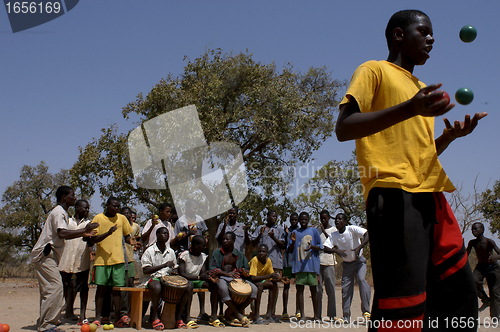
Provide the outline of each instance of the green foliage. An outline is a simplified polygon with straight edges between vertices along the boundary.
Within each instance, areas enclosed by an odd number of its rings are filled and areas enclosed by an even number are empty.
[[[193,104],[197,107],[198,113],[207,142],[230,142],[240,146],[247,171],[247,180],[251,193],[241,205],[241,217],[260,222],[263,210],[273,207],[284,216],[292,209],[284,191],[291,179],[282,169],[295,165],[297,161],[306,162],[314,151],[332,134],[335,123],[334,116],[345,83],[334,80],[325,68],[311,68],[305,73],[296,72],[291,64],[286,64],[280,72],[274,64],[264,64],[253,61],[251,53],[223,54],[221,50],[207,50],[202,56],[192,61],[185,57],[186,64],[183,73],[175,78],[171,73],[154,86],[145,98],[140,93],[135,100],[123,108],[122,114],[127,120],[131,114],[138,114],[141,123],[173,110]],[[138,187],[133,178],[126,143],[127,134],[120,134],[115,126],[103,130],[102,136],[81,149],[80,157],[71,170],[73,184],[90,196],[97,187],[104,198],[112,194],[119,197],[124,205],[140,204],[153,211],[162,201],[171,201],[169,190],[146,190]],[[206,221],[213,238],[219,220],[215,219]]]
[[[14,256],[22,255],[31,251],[37,241],[47,217],[52,208],[57,204],[55,196],[55,192],[58,187],[69,183],[69,172],[66,170],[62,170],[58,173],[52,174],[48,172],[48,167],[43,161],[38,165],[33,167],[27,165],[23,166],[20,172],[20,178],[7,188],[2,197],[3,208],[0,211],[0,262],[11,259]]]
[[[482,213],[485,218],[490,224],[490,229],[493,234],[498,233],[500,234],[500,181],[496,181],[492,189],[494,190],[488,189],[482,193],[481,198]]]
[[[294,201],[295,205],[302,210],[307,210],[312,213],[313,218],[319,221],[319,213],[326,208],[332,215],[337,210],[342,209],[352,224],[361,225],[366,228],[366,215],[365,206],[359,174],[358,166],[354,155],[349,161],[331,161],[315,172],[315,176],[308,181],[302,188],[302,192]]]

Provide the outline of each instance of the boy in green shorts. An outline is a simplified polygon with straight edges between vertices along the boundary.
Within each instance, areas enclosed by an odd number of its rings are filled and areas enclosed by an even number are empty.
[[[206,260],[208,255],[203,252],[206,247],[206,241],[204,237],[200,235],[195,235],[191,240],[190,251],[185,251],[179,255],[179,274],[188,280],[192,284],[194,289],[199,289],[208,288],[211,293],[211,298],[210,298],[212,310],[216,310],[217,306],[217,291],[206,270]],[[203,295],[199,303],[200,305],[200,313],[197,320],[209,321],[209,318],[205,311],[205,293],[198,293]],[[191,328],[198,326],[195,321],[189,319],[190,309],[192,301],[192,296],[187,300],[186,311],[186,316],[188,321],[186,325]]]
[[[272,315],[274,314],[276,306],[278,291],[278,287],[277,282],[281,280],[280,273],[274,271],[272,263],[268,255],[269,248],[265,243],[258,246],[258,255],[252,258],[249,263],[250,270],[249,272],[252,282],[256,285],[258,290],[257,297],[255,301],[255,309],[254,324],[269,324],[270,322],[277,323],[282,321],[272,319]],[[269,294],[267,312],[264,320],[260,316],[260,306],[262,294],[264,289],[269,289]]]
[[[129,222],[125,216],[118,213],[120,210],[120,203],[116,197],[110,197],[107,202],[105,213],[101,213],[94,217],[92,223],[98,223],[97,236],[90,237],[91,244],[97,244],[96,248],[96,257],[94,263],[92,278],[92,283],[97,284],[95,300],[95,308],[96,315],[100,314],[103,306],[103,301],[107,290],[108,294],[112,292],[115,311],[115,321],[114,325],[117,327],[126,327],[131,320],[126,316],[120,317],[120,291],[112,291],[112,287],[123,287],[125,284],[125,257],[122,242],[125,236],[125,242],[135,246],[137,241],[129,236],[132,230]],[[95,319],[94,324],[100,326],[102,320]]]
[[[301,321],[304,317],[304,286],[308,285],[310,288],[314,312],[314,320],[321,320],[318,310],[317,295],[318,276],[320,268],[319,250],[323,249],[323,247],[320,236],[316,228],[308,228],[309,215],[306,211],[299,214],[299,220],[300,228],[291,233],[288,245],[288,252],[293,253],[292,264],[292,272],[295,273],[295,280],[297,291],[297,295],[296,300],[299,306]]]

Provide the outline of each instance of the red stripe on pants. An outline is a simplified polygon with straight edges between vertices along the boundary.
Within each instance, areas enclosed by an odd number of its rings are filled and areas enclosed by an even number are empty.
[[[457,253],[463,247],[463,238],[460,229],[452,211],[447,201],[442,193],[434,193],[434,197],[436,208],[436,218],[438,223],[434,228],[434,248],[431,259],[434,265],[436,266],[442,263]]]
[[[417,305],[423,303],[426,299],[426,293],[424,293],[417,295],[401,297],[391,298],[380,299],[378,302],[380,309],[395,309],[409,307]]]

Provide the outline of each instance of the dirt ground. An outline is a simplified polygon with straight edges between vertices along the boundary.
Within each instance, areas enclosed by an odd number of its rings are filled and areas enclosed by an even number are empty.
[[[36,280],[24,279],[7,279],[0,281],[0,322],[9,324],[11,332],[30,331],[36,331],[35,325],[39,312],[39,292]],[[329,322],[313,325],[311,321],[304,325],[289,322],[264,326],[251,325],[248,330],[253,331],[263,330],[267,331],[272,329],[277,332],[282,332],[297,328],[322,328],[327,329],[338,328],[363,331],[367,329],[365,323],[346,325],[334,325]],[[500,325],[492,326],[487,310],[480,314],[480,326],[478,331],[500,331]],[[352,321],[356,321],[356,317],[361,317],[360,300],[356,288],[352,308]],[[95,287],[90,290],[87,316],[94,318],[94,303]],[[295,289],[292,285],[290,293],[290,298],[288,306],[290,315],[295,312]],[[79,327],[73,322],[64,321],[60,328],[67,331],[80,331]],[[305,306],[306,316],[312,317],[313,311],[309,296],[309,292],[307,289],[305,295],[306,301]],[[337,316],[341,316],[341,289],[337,286],[336,293]],[[192,315],[197,315],[199,311],[198,297],[194,295],[192,310]],[[196,331],[205,332],[214,331],[216,327],[201,325]],[[278,317],[282,312],[281,289],[276,311]],[[264,294],[263,299],[262,310],[267,306],[267,294]],[[75,313],[79,313],[79,298],[77,297],[75,304]],[[143,330],[152,330],[151,324],[143,323]],[[326,300],[324,297],[323,316],[326,315]],[[235,327],[227,326],[225,330],[243,329]],[[136,331],[132,328],[117,329],[124,331]],[[211,310],[206,296],[206,309]],[[149,318],[147,313],[145,321]],[[455,324],[461,324],[458,320]],[[102,327],[97,331],[103,331]]]

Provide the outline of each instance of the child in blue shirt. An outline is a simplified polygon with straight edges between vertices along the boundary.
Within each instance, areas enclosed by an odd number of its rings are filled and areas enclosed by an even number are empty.
[[[300,228],[291,233],[288,245],[288,252],[293,253],[292,264],[292,271],[295,275],[295,281],[297,292],[296,300],[299,305],[300,316],[302,320],[304,317],[304,286],[308,285],[310,288],[314,312],[314,320],[321,320],[317,305],[317,296],[316,287],[318,283],[318,276],[320,268],[319,250],[323,249],[323,247],[320,236],[316,228],[308,228],[309,219],[309,215],[306,211],[299,214],[299,220]]]

